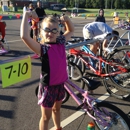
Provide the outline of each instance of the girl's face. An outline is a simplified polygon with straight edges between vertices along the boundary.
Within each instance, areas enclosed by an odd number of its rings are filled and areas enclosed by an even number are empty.
[[[103,10],[100,10],[99,14],[100,14],[101,17],[104,13]]]
[[[58,23],[56,23],[44,22],[42,28],[41,29],[42,33],[41,34],[44,40],[44,42],[56,42],[56,39],[59,33],[58,30]]]

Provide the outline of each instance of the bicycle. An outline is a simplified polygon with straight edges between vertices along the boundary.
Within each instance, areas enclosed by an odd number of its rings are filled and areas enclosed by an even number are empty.
[[[89,95],[88,91],[86,91],[80,88],[69,80],[68,79],[65,83],[64,88],[65,86],[66,93],[67,97],[66,95],[67,100],[66,101],[68,100],[70,96],[71,96],[78,105],[78,109],[82,109],[89,117],[93,119],[97,127],[101,130],[110,130],[108,129],[115,130],[115,129],[122,130],[128,130],[130,129],[130,125],[128,116],[121,110],[112,104],[109,103],[104,101],[101,101]],[[79,98],[72,90],[72,88],[76,89],[82,96],[83,99]]]
[[[118,47],[119,45],[119,41],[121,46],[122,46],[124,45],[122,41],[118,36],[114,35],[109,35],[111,36],[107,37],[108,41],[108,44],[104,51],[102,49],[102,53],[104,53],[101,55],[106,55],[107,52],[107,54],[114,50],[117,46],[117,42],[115,45],[114,37],[116,36],[118,39]],[[70,52],[67,52],[68,57],[70,55],[73,60],[73,62],[77,64],[79,66],[80,66],[82,71],[85,72],[86,67],[84,63],[74,55],[72,57],[71,51],[72,51],[74,50],[70,50]],[[84,41],[85,41],[83,37],[72,37],[72,40],[68,41],[67,44],[70,45],[73,43],[77,43],[77,42],[79,43],[80,41],[80,43]],[[88,45],[82,45],[84,46],[80,47],[80,49],[85,51],[87,53],[91,53],[89,54],[95,55],[89,48],[90,44],[86,44]],[[99,39],[100,41],[104,41],[103,40],[106,36],[106,34],[105,34],[98,36],[94,37],[94,39]],[[93,62],[93,61],[90,57],[89,60],[94,67],[95,64]],[[111,44],[114,43],[114,45]]]
[[[0,54],[8,53],[10,49],[8,43],[6,39],[4,37],[4,42],[0,41]]]
[[[130,23],[126,21],[124,22],[123,22],[118,25],[113,27],[113,29],[118,29],[125,30],[127,31],[123,33],[120,37],[122,39],[127,33],[128,37],[128,41],[127,41],[121,45],[130,45]],[[117,44],[119,41],[116,42],[116,43]]]
[[[107,90],[109,94],[119,99],[126,99],[130,96],[129,92],[130,94],[129,84],[125,84],[124,87],[122,84],[126,82],[125,80],[121,77],[127,73],[128,73],[127,77],[125,78],[128,78],[127,80],[129,79],[129,67],[129,58],[128,54],[130,49],[130,46],[123,46],[116,49],[111,52],[107,57],[103,57],[102,54],[102,42],[101,42],[99,54],[100,55],[96,56],[91,53],[85,52],[82,50],[70,49],[70,54],[74,55],[88,67],[93,73],[86,72],[85,76],[96,77],[100,77],[103,79],[103,83]],[[89,62],[89,59],[93,59],[96,60],[98,65],[97,68],[93,67],[93,63],[92,65],[90,60]],[[95,41],[93,40],[90,41],[77,43],[81,46],[86,44],[89,43],[91,44],[92,41]],[[108,84],[108,78],[111,82],[111,88]],[[117,90],[119,91],[115,93],[115,91],[113,90],[113,88]],[[87,62],[86,59],[82,56],[86,56],[87,58]],[[118,76],[121,78],[116,79],[116,76]],[[74,48],[72,47],[75,46],[75,44],[70,46],[73,46],[70,48]],[[126,52],[127,50],[127,53],[123,53]],[[121,57],[120,55],[121,52]],[[120,82],[118,81],[121,80]],[[88,47],[87,49],[89,49]]]
[[[72,61],[81,68],[81,70],[84,74],[85,70],[85,64],[79,59],[74,55],[71,54],[69,50],[66,50],[66,53],[68,60]],[[73,36],[72,35],[71,40],[67,41],[66,45],[70,45],[74,43],[79,43],[84,41],[84,38],[82,37]],[[72,78],[73,78],[73,77],[72,76]]]
[[[129,118],[129,114],[128,112],[128,116],[121,110],[112,104],[109,103],[104,101],[101,101],[89,95],[89,92],[84,90],[77,85],[72,82],[73,81],[67,80],[64,85],[65,89],[65,96],[62,102],[62,104],[63,104],[68,101],[70,96],[71,96],[78,105],[77,110],[80,109],[82,109],[84,112],[86,114],[91,118],[93,119],[97,127],[101,130],[110,130],[108,129],[115,130],[117,127],[120,130],[128,130],[130,129]],[[73,90],[74,89],[80,93],[80,98],[77,96]]]

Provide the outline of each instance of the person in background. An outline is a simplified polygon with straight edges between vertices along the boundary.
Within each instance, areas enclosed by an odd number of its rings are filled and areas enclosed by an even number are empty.
[[[41,1],[38,1],[37,4],[37,8],[36,6],[35,10],[38,16],[40,22],[46,15],[44,8],[42,6]]]
[[[33,33],[32,24],[32,20],[31,17],[28,21],[30,26],[30,35],[32,39],[33,37]],[[28,11],[29,9],[30,12],[34,10],[34,6],[31,2],[29,5]]]
[[[36,14],[38,15],[38,19],[36,20],[32,20],[33,36],[33,37],[37,42],[39,31],[40,31],[40,27],[39,27],[38,23],[42,21],[41,20],[46,16],[46,14],[43,7],[42,6],[41,1],[37,1],[37,7],[35,9]]]
[[[111,28],[110,26],[103,22],[94,22],[86,24],[83,28],[83,36],[85,40],[91,39],[96,36],[104,34],[113,34],[119,36],[119,33]],[[98,41],[97,43],[93,44],[90,45],[90,49],[95,55],[97,54],[97,50],[99,46],[99,45]],[[104,39],[103,43],[103,47],[104,51],[107,46],[107,41],[109,40],[105,39]]]
[[[4,21],[0,21],[0,27],[1,39],[0,41],[4,43],[5,41],[4,42],[5,34],[6,22]]]
[[[38,104],[40,105],[41,111],[41,118],[39,124],[39,130],[48,130],[49,121],[51,117],[52,116],[55,127],[55,130],[62,130],[62,127],[60,123],[60,110],[62,102],[63,97],[64,99],[65,93],[64,83],[68,78],[67,67],[66,58],[66,54],[65,49],[66,41],[70,39],[73,34],[74,30],[74,28],[73,24],[68,16],[61,16],[60,19],[65,25],[66,27],[66,31],[63,35],[59,35],[59,31],[58,20],[56,17],[52,16],[48,16],[44,18],[40,25],[41,27],[40,32],[42,40],[41,43],[38,43],[33,39],[29,36],[28,29],[28,18],[32,17],[33,19],[37,19],[37,15],[35,11],[30,12],[26,11],[28,12],[24,13],[23,18],[21,23],[20,34],[21,38],[26,45],[33,51],[38,54],[41,58],[42,63],[41,68],[41,73],[39,86],[38,99]],[[55,59],[54,61],[54,57],[56,57]]]
[[[99,10],[99,14],[96,18],[95,21],[98,22],[102,22],[106,23],[106,21],[104,15],[104,10],[102,9]]]
[[[26,4],[24,4],[23,11],[24,14],[27,10],[28,12],[28,8]]]
[[[1,37],[0,44],[0,48],[4,49],[4,45],[3,47],[2,43],[6,42],[4,41],[5,35],[6,22],[2,21],[0,21],[0,29]]]

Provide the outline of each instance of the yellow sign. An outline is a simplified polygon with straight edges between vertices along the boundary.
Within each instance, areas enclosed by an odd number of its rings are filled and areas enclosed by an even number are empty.
[[[14,84],[30,78],[31,78],[31,59],[32,58],[28,57],[27,58],[19,60],[12,62],[10,62],[0,65],[1,72],[2,82],[2,87],[4,88]]]

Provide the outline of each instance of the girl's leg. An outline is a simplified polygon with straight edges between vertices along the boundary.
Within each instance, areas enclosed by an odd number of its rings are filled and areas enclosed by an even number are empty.
[[[60,127],[61,129],[60,124],[60,110],[62,102],[63,101],[56,101],[53,106],[52,111],[52,116],[54,124],[56,128],[57,129],[61,130]]]
[[[48,130],[48,126],[50,118],[51,118],[52,112],[52,108],[45,108],[41,106],[41,118],[39,124],[39,130]]]

